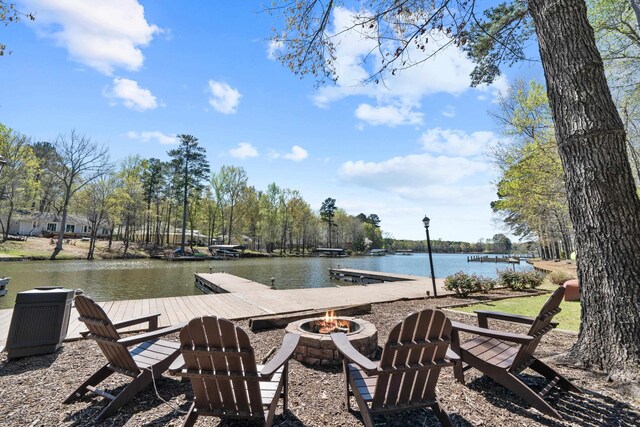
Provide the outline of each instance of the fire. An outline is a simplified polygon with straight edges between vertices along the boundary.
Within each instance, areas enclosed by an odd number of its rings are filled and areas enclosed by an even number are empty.
[[[328,334],[334,332],[343,332],[347,333],[350,332],[350,325],[348,320],[338,319],[335,315],[334,310],[330,310],[325,313],[324,318],[317,321],[317,332],[323,334]]]

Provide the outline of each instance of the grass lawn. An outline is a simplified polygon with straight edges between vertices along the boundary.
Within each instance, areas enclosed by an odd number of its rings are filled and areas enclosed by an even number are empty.
[[[462,307],[455,308],[455,310],[472,313],[476,310],[483,310],[498,311],[527,316],[536,316],[542,306],[547,300],[550,295],[540,295],[538,296],[528,296],[508,299]],[[579,301],[572,302],[562,301],[560,306],[561,312],[556,315],[553,320],[559,322],[558,329],[561,329],[578,332],[580,323],[580,319],[581,309]],[[544,285],[543,288],[548,288]]]

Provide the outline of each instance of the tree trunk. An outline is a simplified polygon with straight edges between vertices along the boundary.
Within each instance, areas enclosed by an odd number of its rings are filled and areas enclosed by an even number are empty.
[[[640,200],[637,195],[627,154],[624,128],[610,94],[605,77],[602,60],[596,48],[594,34],[587,19],[584,0],[529,0],[529,6],[536,28],[547,85],[548,96],[553,116],[560,155],[564,169],[570,216],[574,224],[578,259],[578,274],[581,286],[582,317],[578,339],[572,350],[572,355],[584,365],[607,371],[613,378],[632,379],[639,377],[640,365],[640,264],[637,252],[640,245]]]
[[[96,239],[97,229],[97,222],[92,222],[92,227],[90,235],[89,250],[87,256],[87,260],[93,260],[94,258],[95,243]]]
[[[63,244],[64,234],[66,226],[68,207],[70,200],[70,185],[66,190],[64,203],[62,212],[61,225],[61,229],[59,230],[57,242],[55,249],[50,258],[50,260],[55,260],[57,256],[63,249]]]

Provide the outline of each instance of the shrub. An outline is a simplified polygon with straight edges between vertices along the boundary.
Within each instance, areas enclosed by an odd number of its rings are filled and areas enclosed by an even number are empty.
[[[496,285],[496,280],[490,278],[486,278],[482,277],[479,284],[480,286],[480,290],[485,293],[486,293],[494,289]]]
[[[456,295],[460,297],[466,297],[472,292],[482,291],[483,292],[487,292],[495,287],[495,281],[492,279],[482,277],[475,274],[469,275],[463,272],[458,272],[453,275],[449,276],[445,279],[445,289],[455,292]]]
[[[552,272],[547,275],[547,279],[552,283],[558,286],[559,286],[563,284],[568,280],[576,278],[575,277],[569,273],[562,271],[556,271]]]
[[[527,289],[533,289],[539,287],[542,283],[544,279],[544,275],[535,271],[521,272],[517,272],[509,270],[498,271],[499,276],[498,281],[500,285],[517,291]]]

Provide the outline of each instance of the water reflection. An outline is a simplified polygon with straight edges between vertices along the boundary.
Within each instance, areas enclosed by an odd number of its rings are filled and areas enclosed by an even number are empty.
[[[22,262],[4,262],[0,264],[0,276],[11,276],[7,296],[0,298],[0,309],[13,307],[16,293],[39,286],[57,285],[72,289],[80,288],[98,301],[194,295],[201,293],[193,284],[193,274],[197,272],[222,271],[265,284],[273,277],[277,288],[300,288],[333,286],[337,283],[329,281],[328,269],[340,267],[424,276],[429,276],[428,257],[424,254],[415,254],[411,256],[398,256],[333,258],[261,258],[226,261],[188,262],[170,262],[155,260],[48,261]],[[434,254],[434,266],[436,277],[445,277],[458,271],[495,277],[497,269],[512,268],[506,264],[484,263],[467,263],[465,254]],[[516,266],[517,270],[531,269],[524,263]],[[342,281],[339,285],[348,285]]]

